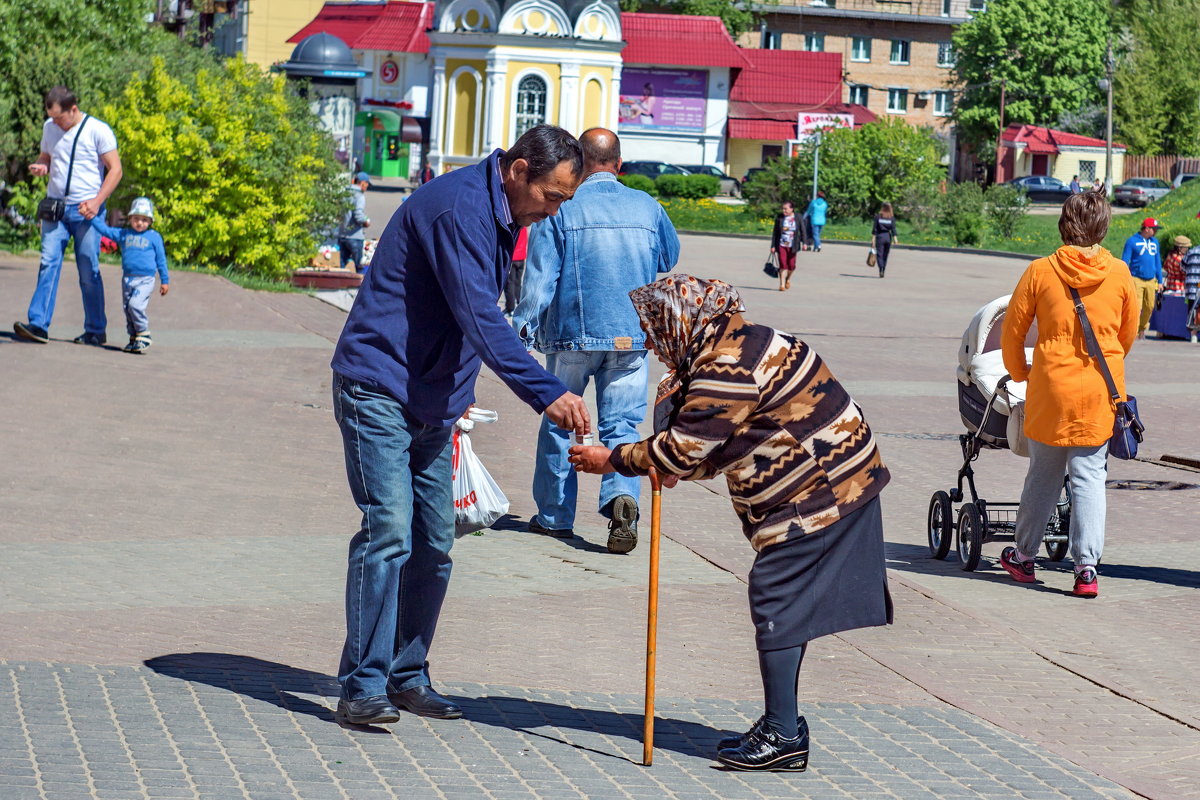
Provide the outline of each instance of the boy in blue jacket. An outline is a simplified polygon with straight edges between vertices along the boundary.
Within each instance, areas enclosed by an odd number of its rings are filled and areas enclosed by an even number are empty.
[[[166,261],[164,241],[159,233],[151,229],[154,213],[153,203],[147,197],[138,197],[133,202],[128,217],[130,227],[111,227],[104,223],[99,215],[92,220],[93,225],[101,234],[118,243],[122,254],[123,282],[123,304],[130,341],[124,348],[125,353],[143,354],[152,344],[147,315],[148,303],[154,288],[156,273],[160,281],[159,294],[165,296],[169,290],[169,278]]]

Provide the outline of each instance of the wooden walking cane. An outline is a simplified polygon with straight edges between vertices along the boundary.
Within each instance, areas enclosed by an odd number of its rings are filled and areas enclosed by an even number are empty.
[[[656,469],[651,468],[649,474],[652,490],[650,555],[649,560],[649,589],[647,617],[646,674],[643,743],[643,766],[651,766],[653,754],[656,652],[658,597],[658,581],[660,544],[661,498],[662,480]]]

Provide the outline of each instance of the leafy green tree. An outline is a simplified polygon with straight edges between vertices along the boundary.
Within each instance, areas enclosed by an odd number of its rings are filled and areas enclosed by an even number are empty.
[[[943,200],[941,220],[949,230],[957,246],[977,246],[982,242],[986,226],[984,193],[979,184],[973,182],[951,183]]]
[[[1029,210],[1028,198],[1024,189],[1010,184],[998,183],[988,187],[984,195],[986,217],[997,234],[1005,238],[1013,238],[1018,226]]]
[[[621,0],[620,5],[623,11],[632,12],[640,11],[662,13],[672,13],[684,15],[711,16],[720,17],[732,37],[736,38],[741,34],[751,29],[755,24],[754,12],[748,10],[747,5],[733,0]]]
[[[965,141],[975,146],[983,160],[992,160],[1000,122],[1000,101],[1002,86],[1005,92],[1005,125],[1016,122],[1051,126],[1061,117],[1101,98],[1097,80],[1102,77],[1104,52],[1109,33],[1109,5],[1107,0],[989,0],[986,9],[958,28],[952,38],[957,56],[955,70],[957,81],[964,88],[955,105],[954,117]]]
[[[934,186],[946,176],[942,160],[945,145],[928,129],[916,127],[894,119],[882,119],[856,129],[832,129],[825,132],[820,146],[818,186],[827,194],[831,216],[868,218],[876,212],[882,202],[899,202],[911,185]],[[770,211],[785,198],[803,207],[812,193],[814,146],[809,142],[795,158],[777,160],[768,165],[768,172],[759,174],[745,188],[744,195],[761,215]]]
[[[345,190],[332,154],[332,143],[304,102],[286,84],[284,76],[265,77],[257,67],[237,58],[182,79],[170,75],[163,59],[155,59],[148,74],[133,76],[120,99],[99,112],[111,121],[121,147],[125,176],[114,200],[122,204],[138,194],[154,199],[162,217],[155,220],[173,258],[195,266],[214,268],[232,266],[266,277],[281,277],[304,263],[315,249],[317,233],[335,224]]]
[[[1118,23],[1124,32],[1120,39],[1124,46],[1114,82],[1114,116],[1119,138],[1135,153],[1148,155],[1173,154],[1190,156],[1200,154],[1200,30],[1200,0],[1129,0],[1118,10]]]

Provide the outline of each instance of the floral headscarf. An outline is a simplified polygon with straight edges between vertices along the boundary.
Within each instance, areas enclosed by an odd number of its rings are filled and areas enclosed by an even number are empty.
[[[633,290],[629,294],[647,337],[661,359],[675,372],[686,371],[692,360],[703,348],[714,329],[713,323],[726,315],[745,310],[740,297],[734,288],[724,281],[713,279],[701,279],[685,274],[675,274]]]

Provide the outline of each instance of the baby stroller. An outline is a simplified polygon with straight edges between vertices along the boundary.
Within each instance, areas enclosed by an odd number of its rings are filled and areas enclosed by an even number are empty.
[[[962,336],[957,373],[960,417],[968,433],[959,436],[963,459],[954,490],[934,492],[930,502],[927,520],[928,545],[934,558],[943,559],[950,552],[952,532],[957,534],[957,547],[963,571],[973,571],[978,567],[984,542],[1012,540],[1019,503],[1005,502],[989,503],[977,495],[972,464],[984,449],[1009,450],[1009,414],[1024,401],[1025,383],[1012,381],[1003,364],[1000,341],[1003,320],[1011,295],[989,302],[976,313]],[[1066,480],[1055,512],[1047,522],[1044,542],[1049,560],[1061,561],[1067,553],[1071,507]],[[1026,358],[1031,361],[1037,331],[1033,327],[1026,340]],[[964,503],[963,480],[970,494],[970,501]],[[960,503],[955,524],[952,503]]]

